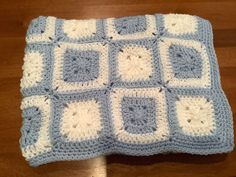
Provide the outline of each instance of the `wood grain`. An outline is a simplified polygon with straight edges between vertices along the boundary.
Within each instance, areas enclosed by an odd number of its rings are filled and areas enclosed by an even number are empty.
[[[236,112],[236,25],[236,0],[172,0],[168,1],[162,0],[87,0],[69,0],[65,1],[61,0],[8,0],[0,2],[0,77],[0,118],[1,122],[0,127],[0,176],[5,177],[37,177],[41,176],[50,177],[70,176],[85,177],[150,177],[159,176],[163,177],[172,176],[176,176],[183,177],[188,176],[211,177],[215,176],[222,177],[236,176],[236,150],[227,155],[198,156],[183,154],[178,154],[158,155],[147,157],[133,157],[121,155],[114,155],[81,161],[67,162],[57,162],[35,168],[30,168],[21,155],[18,142],[20,135],[19,130],[21,126],[21,113],[19,109],[21,97],[19,90],[19,85],[22,72],[21,67],[23,63],[23,58],[25,43],[24,39],[27,27],[31,19],[41,15],[51,15],[70,19],[118,17],[132,15],[137,15],[159,13],[186,13],[200,16],[211,21],[214,32],[214,41],[220,69],[222,85],[231,105],[235,118]]]

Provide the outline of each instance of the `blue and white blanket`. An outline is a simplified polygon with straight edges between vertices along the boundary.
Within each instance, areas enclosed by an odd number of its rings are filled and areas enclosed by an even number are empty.
[[[233,137],[232,114],[227,100],[221,88],[217,61],[213,46],[213,38],[211,25],[208,21],[196,16],[178,14],[152,15],[102,19],[74,20],[66,20],[53,17],[38,17],[31,22],[27,32],[26,40],[27,44],[24,57],[23,74],[20,85],[23,98],[21,106],[23,121],[21,132],[20,146],[24,157],[32,166],[36,166],[54,161],[84,159],[106,154],[117,153],[132,155],[149,155],[167,152],[180,152],[203,155],[228,152],[232,150],[234,145]]]

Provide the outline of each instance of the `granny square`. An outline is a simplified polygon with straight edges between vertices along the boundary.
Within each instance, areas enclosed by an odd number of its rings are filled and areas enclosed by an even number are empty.
[[[27,31],[23,71],[20,87],[23,98],[21,105],[23,121],[21,131],[20,145],[22,153],[31,166],[36,166],[54,161],[87,159],[93,157],[115,153],[139,156],[150,155],[162,153],[186,153],[204,155],[231,152],[234,147],[234,139],[232,113],[226,97],[221,87],[218,66],[213,44],[212,27],[208,21],[196,16],[180,14],[157,14],[149,15],[102,19],[66,20],[53,17],[39,17],[32,20]]]
[[[158,47],[155,42],[155,39],[141,39],[139,40],[125,40],[113,41],[110,47],[110,62],[111,66],[110,70],[111,74],[110,77],[115,86],[122,86],[122,85],[131,87],[132,86],[141,87],[144,85],[154,85],[158,82],[161,82],[161,75],[160,60],[158,54]]]

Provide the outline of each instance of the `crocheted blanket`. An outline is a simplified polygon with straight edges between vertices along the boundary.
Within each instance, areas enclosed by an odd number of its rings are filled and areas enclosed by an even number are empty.
[[[75,20],[66,20],[53,17],[38,17],[31,22],[27,32],[26,40],[27,44],[24,57],[23,74],[20,85],[23,98],[21,106],[23,121],[21,132],[20,146],[24,157],[33,166],[55,161],[66,160],[85,159],[101,155],[116,153],[131,155],[149,155],[166,152],[181,152],[202,155],[227,152],[231,151],[234,145],[233,137],[232,114],[227,100],[220,85],[219,71],[213,45],[212,27],[208,21],[196,16],[173,14],[157,14],[151,15],[101,19]]]

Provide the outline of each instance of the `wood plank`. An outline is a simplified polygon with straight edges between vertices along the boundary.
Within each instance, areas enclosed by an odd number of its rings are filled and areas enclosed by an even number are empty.
[[[230,18],[236,15],[236,7],[235,3],[230,1],[222,2],[189,2],[181,3],[181,5],[177,2],[170,3],[166,2],[162,2],[155,4],[150,3],[136,4],[125,4],[111,5],[107,4],[103,6],[99,5],[80,5],[78,0],[71,3],[66,3],[61,2],[48,3],[44,1],[39,2],[43,5],[35,5],[31,7],[30,5],[33,1],[32,0],[30,4],[24,5],[16,5],[17,10],[13,11],[9,11],[8,8],[5,8],[0,11],[0,16],[4,16],[4,14],[8,14],[8,19],[2,18],[0,21],[2,28],[0,28],[0,38],[3,34],[8,36],[15,37],[23,36],[28,23],[31,19],[35,18],[40,15],[51,15],[63,18],[71,19],[72,18],[84,19],[85,18],[97,18],[118,17],[132,15],[136,15],[160,13],[186,13],[200,16],[209,20],[210,20],[215,30],[236,29],[236,18]],[[65,11],[65,9],[70,9],[70,11]],[[79,11],[77,8],[71,8],[74,7],[79,7]],[[56,3],[57,8],[54,8],[55,4]],[[228,11],[223,10],[222,7],[223,7]]]
[[[70,162],[57,162],[41,166],[37,168],[30,168],[22,156],[19,147],[20,129],[22,122],[20,107],[21,95],[19,89],[20,80],[22,73],[21,69],[23,62],[25,43],[24,39],[28,25],[31,19],[43,15],[51,15],[69,19],[73,18],[77,19],[119,17],[131,15],[137,15],[159,13],[184,13],[197,15],[207,19],[212,23],[214,35],[214,44],[220,68],[222,86],[232,108],[234,120],[234,127],[236,123],[236,56],[236,0],[172,0],[168,1],[164,0],[104,0],[49,0],[8,0],[0,2],[0,21],[1,25],[0,32],[0,107],[0,177],[39,177],[43,176],[48,177],[62,177],[60,176],[81,177],[155,177],[159,176],[164,177],[175,176],[183,177],[187,176],[210,177],[223,177],[236,176],[236,150],[227,155],[218,155],[202,156],[183,154],[171,154],[157,155],[146,157],[134,157],[122,155],[112,155],[105,157],[100,157],[87,160]]]

